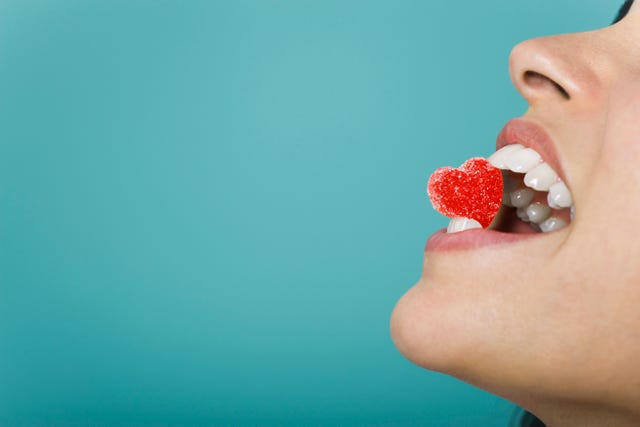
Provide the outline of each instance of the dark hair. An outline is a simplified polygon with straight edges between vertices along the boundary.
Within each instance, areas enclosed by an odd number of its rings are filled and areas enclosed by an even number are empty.
[[[634,3],[634,0],[626,0],[619,10],[613,22],[614,24],[618,22],[625,17],[633,3]]]
[[[533,414],[519,407],[517,407],[514,411],[510,421],[508,427],[546,427],[546,425],[538,418]]]

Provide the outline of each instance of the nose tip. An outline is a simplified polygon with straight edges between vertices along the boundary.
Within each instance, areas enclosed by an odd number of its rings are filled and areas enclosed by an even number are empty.
[[[516,45],[512,50],[509,59],[509,72],[514,85],[531,106],[539,105],[568,105],[576,109],[588,109],[598,107],[604,99],[606,86],[610,84],[615,66],[612,64],[610,52],[602,48],[607,39],[617,35],[604,30],[542,37],[525,41]]]

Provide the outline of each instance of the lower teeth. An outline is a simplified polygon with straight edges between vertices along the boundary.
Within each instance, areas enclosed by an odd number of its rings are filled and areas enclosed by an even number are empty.
[[[542,232],[548,232],[557,230],[565,227],[567,224],[562,218],[551,217],[539,224],[540,228]]]
[[[567,216],[563,214],[554,214],[554,212],[560,212],[570,207],[570,219],[573,219],[574,211],[570,193],[566,186],[562,181],[558,181],[554,184],[550,186],[549,190],[545,196],[539,196],[540,192],[535,191],[527,187],[522,188],[522,184],[518,185],[518,178],[521,174],[516,175],[508,171],[503,171],[504,181],[504,193],[503,204],[516,209],[516,215],[519,220],[529,224],[536,232],[551,232],[562,228],[568,225],[567,221],[559,216]]]
[[[476,221],[472,219],[461,217],[455,217],[451,219],[447,228],[447,233],[454,233],[471,229],[476,228],[482,228],[481,224]]]
[[[566,207],[560,206],[555,203],[545,203],[550,197],[546,197],[528,188],[519,188],[509,191],[505,190],[504,205],[515,210],[516,217],[523,223],[529,224],[533,231],[546,233],[560,229],[568,225],[567,212]],[[573,219],[573,213],[574,209],[572,205],[570,206],[571,212],[570,219]],[[500,221],[497,221],[498,226],[492,226],[491,228],[499,229]]]
[[[502,170],[504,187],[503,192],[503,205],[515,209],[516,217],[523,223],[528,223],[535,232],[551,232],[567,226],[569,222],[573,220],[575,213],[571,192],[566,185],[550,165],[543,161],[542,157],[532,149],[519,144],[513,144],[500,148],[487,159],[493,166]],[[476,221],[466,218],[452,218],[447,229],[449,233],[462,231],[473,228],[480,228],[480,224]],[[500,229],[501,220],[495,220],[489,228]],[[519,225],[513,229],[504,231],[523,230]],[[539,193],[547,193],[543,198]]]
[[[515,210],[517,218],[524,223],[528,224],[535,232],[549,232],[561,229],[568,225],[568,221],[573,220],[575,209],[572,203],[566,204],[571,201],[571,195],[562,180],[552,185],[544,198],[539,192],[527,187],[522,187],[522,180],[518,184],[518,178],[508,171],[503,171],[504,181],[504,190],[503,205]],[[454,233],[475,228],[483,228],[477,221],[467,218],[456,217],[451,219],[447,229],[447,233]],[[560,217],[566,217],[566,208],[570,210],[569,220]],[[499,229],[498,225],[492,224],[491,229]],[[500,224],[499,219],[493,222]]]
[[[517,217],[522,221],[529,223],[536,231],[549,232],[565,227],[568,221],[560,217],[566,217],[566,211],[562,212],[566,208],[570,209],[570,220],[573,220],[575,212],[571,192],[550,165],[546,163],[538,153],[531,149],[518,144],[504,146],[488,158],[489,163],[502,170],[504,180],[504,193],[503,204],[516,208]],[[535,201],[536,192],[547,192],[544,202],[539,200]],[[551,214],[554,211],[559,211],[558,215]],[[523,182],[526,188],[521,188]]]

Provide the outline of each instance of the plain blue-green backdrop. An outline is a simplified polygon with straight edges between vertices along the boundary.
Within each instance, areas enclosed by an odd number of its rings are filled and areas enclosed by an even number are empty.
[[[424,190],[429,173],[441,165],[457,165],[470,156],[490,154],[498,131],[509,118],[522,114],[527,106],[508,81],[508,52],[517,42],[534,36],[598,28],[609,23],[620,3],[597,0],[493,0],[480,2],[245,0],[211,1],[71,1],[1,0],[0,5],[0,426],[170,425],[289,426],[506,426],[514,405],[452,378],[413,366],[396,351],[388,333],[388,319],[395,302],[419,277],[425,238],[447,222],[432,211]]]

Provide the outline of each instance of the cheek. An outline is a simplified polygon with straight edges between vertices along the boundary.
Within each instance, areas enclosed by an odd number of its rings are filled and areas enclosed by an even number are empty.
[[[610,96],[612,100],[608,107],[606,129],[602,143],[601,160],[602,165],[607,168],[606,172],[613,178],[621,178],[626,181],[632,179],[634,184],[640,183],[640,170],[638,166],[640,159],[640,84],[628,84],[624,91],[618,90]],[[636,79],[640,81],[640,74]]]
[[[592,167],[588,172],[591,178],[584,183],[577,209],[576,219],[570,244],[566,249],[574,255],[572,264],[583,264],[593,279],[602,282],[613,281],[621,274],[633,274],[640,271],[640,266],[636,263],[628,261],[640,257],[640,240],[634,234],[640,227],[640,159],[640,85],[627,93],[617,92],[611,95],[613,100],[608,109],[608,120],[601,140],[592,142],[600,147]]]

